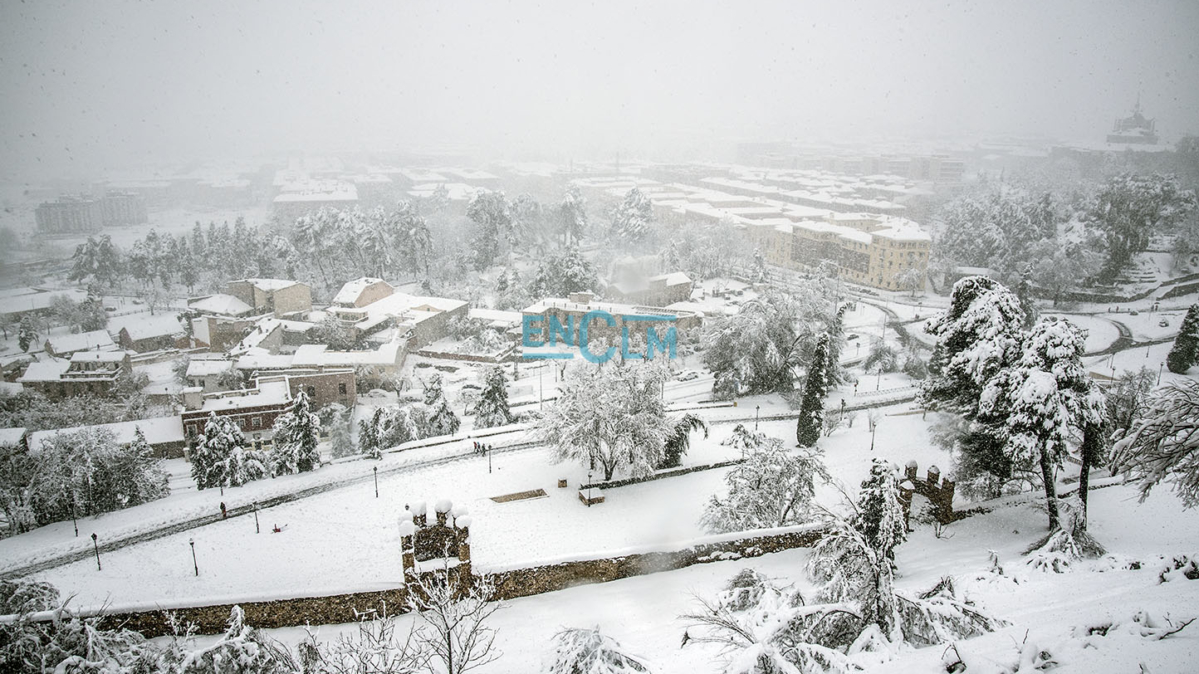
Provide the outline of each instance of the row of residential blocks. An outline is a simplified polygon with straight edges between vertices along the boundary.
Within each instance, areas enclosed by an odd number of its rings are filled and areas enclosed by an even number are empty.
[[[85,195],[60,197],[56,200],[40,204],[35,211],[36,224],[40,232],[53,234],[64,233],[88,233],[97,231],[106,226],[120,226],[144,223],[148,221],[147,209],[144,200],[138,195],[121,192],[108,192],[102,196],[94,197]]]

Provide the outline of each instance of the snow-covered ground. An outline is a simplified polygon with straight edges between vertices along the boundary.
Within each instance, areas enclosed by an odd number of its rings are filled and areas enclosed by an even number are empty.
[[[1011,624],[995,633],[956,643],[960,654],[973,662],[967,672],[1000,672],[988,660],[1015,668],[1018,648],[1026,639],[1051,654],[1060,666],[1051,671],[1072,674],[1148,671],[1157,674],[1190,674],[1199,662],[1199,634],[1193,626],[1160,642],[1114,630],[1106,636],[1074,636],[1087,627],[1113,621],[1129,623],[1138,611],[1147,611],[1159,620],[1167,616],[1176,622],[1199,616],[1199,582],[1180,579],[1160,584],[1157,577],[1166,557],[1199,552],[1199,510],[1182,511],[1180,503],[1167,491],[1156,492],[1145,504],[1138,503],[1133,488],[1120,486],[1092,492],[1091,530],[1114,557],[1081,564],[1063,574],[1036,572],[1023,567],[1021,552],[1045,533],[1044,514],[1030,506],[1004,508],[949,525],[945,538],[936,538],[930,528],[921,527],[897,550],[898,586],[906,590],[926,590],[944,576],[953,576],[957,587],[981,608]],[[498,629],[497,645],[503,656],[478,672],[489,673],[541,671],[553,634],[564,627],[598,627],[633,652],[649,659],[659,674],[703,674],[721,672],[722,660],[716,646],[692,643],[679,648],[689,623],[680,616],[698,608],[695,597],[713,597],[740,569],[753,568],[783,584],[795,583],[801,589],[810,587],[802,571],[809,552],[801,548],[751,559],[699,565],[680,570],[569,589],[507,602],[489,623]],[[891,656],[864,654],[860,661],[867,672],[943,672],[944,645],[920,649],[906,648]],[[272,637],[293,644],[306,636],[303,628],[269,630]],[[321,625],[319,638],[334,639],[353,625]],[[988,575],[990,549],[997,552],[1006,576]],[[1133,559],[1142,562],[1139,571],[1120,568]],[[400,617],[401,630],[412,619]]]
[[[587,469],[577,464],[554,465],[547,449],[493,455],[491,474],[485,457],[402,472],[379,480],[378,500],[370,481],[261,511],[262,534],[256,533],[252,517],[243,516],[103,554],[103,571],[96,571],[94,560],[83,560],[37,575],[68,593],[77,593],[77,605],[230,600],[263,595],[320,594],[394,586],[400,575],[396,519],[406,503],[447,498],[470,509],[474,522],[472,555],[479,567],[536,565],[541,560],[618,550],[634,546],[680,544],[703,533],[697,524],[708,497],[723,490],[724,468],[609,490],[604,504],[588,508],[577,499],[577,485],[586,481]],[[871,435],[864,411],[856,413],[853,428],[843,429],[821,443],[829,471],[853,493],[876,455],[901,465],[914,458],[923,470],[935,462],[947,472],[947,456],[928,441],[925,421],[908,404],[883,408],[871,453]],[[736,457],[719,443],[732,432],[732,424],[714,425],[707,441],[697,436],[685,463],[702,464]],[[792,442],[794,421],[762,422],[759,430]],[[543,488],[546,498],[495,504],[490,497]],[[226,501],[249,502],[244,491],[275,480],[226,491]],[[211,501],[214,510],[218,503],[217,492],[193,494],[191,500],[173,496],[179,502]],[[834,506],[841,495],[829,486],[818,493],[819,500]],[[194,538],[202,574],[194,576],[188,542]],[[557,479],[565,477],[573,488],[557,489]],[[98,518],[97,522],[124,516],[126,511]],[[286,527],[282,533],[268,533],[274,524]],[[59,536],[72,534],[69,522]],[[264,565],[262,559],[284,561]]]

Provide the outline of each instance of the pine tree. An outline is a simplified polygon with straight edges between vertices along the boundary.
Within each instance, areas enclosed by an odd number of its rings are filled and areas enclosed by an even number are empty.
[[[260,452],[246,449],[245,436],[232,419],[224,416],[219,417],[213,412],[205,424],[204,436],[191,454],[192,474],[198,489],[240,486],[247,482],[265,477],[266,469]]]
[[[690,436],[692,432],[702,430],[706,439],[708,435],[708,426],[702,418],[692,414],[685,414],[675,422],[673,428],[664,445],[663,452],[663,459],[657,468],[661,469],[672,468],[680,466],[682,457],[690,447]]]
[[[342,406],[334,404],[329,407],[339,407],[330,419],[330,453],[335,458],[341,458],[355,454],[356,450],[351,433],[350,418],[350,412]]]
[[[374,459],[380,459],[382,455],[378,430],[381,424],[383,415],[383,409],[377,408],[369,421],[365,419],[359,421],[358,447],[360,452]]]
[[[862,482],[857,507],[857,513],[851,523],[856,528],[879,555],[894,562],[894,548],[905,540],[907,534],[904,522],[903,510],[899,500],[898,482],[893,468],[885,460],[876,458],[873,462],[869,477]]]
[[[279,475],[313,471],[321,465],[321,459],[318,447],[321,424],[319,418],[310,411],[310,404],[306,393],[300,389],[290,410],[278,418],[274,425],[274,437],[270,460],[272,475]]]
[[[488,428],[506,425],[512,423],[514,418],[509,408],[506,384],[506,377],[501,367],[497,366],[486,369],[484,376],[483,389],[475,408],[475,428]]]
[[[18,340],[19,345],[23,352],[28,352],[31,346],[37,342],[39,336],[31,316],[27,314],[22,317],[19,325]]]
[[[1190,307],[1183,321],[1172,348],[1167,357],[1167,367],[1172,373],[1183,374],[1199,360],[1199,302]]]
[[[827,380],[825,371],[828,365],[828,345],[829,339],[827,333],[820,336],[807,374],[807,380],[801,404],[800,414],[797,424],[797,441],[801,446],[808,447],[814,446],[819,439],[823,424],[823,402],[827,392]]]

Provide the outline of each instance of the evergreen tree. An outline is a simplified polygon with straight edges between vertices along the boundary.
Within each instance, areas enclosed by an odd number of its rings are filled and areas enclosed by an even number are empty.
[[[271,471],[273,475],[293,474],[300,472],[308,472],[320,467],[321,459],[318,447],[321,423],[319,418],[310,411],[310,404],[306,393],[302,389],[297,393],[294,403],[288,412],[278,417],[274,425],[274,436],[270,459]]]
[[[330,429],[330,453],[335,458],[341,458],[355,454],[356,450],[351,433],[350,418],[350,411],[340,404],[333,403],[322,410],[323,415],[327,413],[328,425]]]
[[[381,452],[378,431],[382,421],[383,409],[377,408],[369,421],[365,419],[359,421],[358,447],[360,452],[374,459],[381,459]]]
[[[797,426],[797,440],[800,445],[806,447],[814,446],[819,439],[823,424],[823,402],[827,392],[827,380],[825,371],[828,365],[828,346],[829,338],[827,334],[822,334],[818,340],[808,373]]]
[[[898,482],[893,468],[885,460],[876,458],[873,462],[869,477],[862,482],[857,507],[857,512],[852,521],[852,526],[860,532],[865,539],[879,555],[894,562],[894,548],[906,539],[907,534],[904,522],[904,514],[899,499]]]
[[[1199,360],[1199,302],[1190,307],[1180,327],[1180,331],[1166,360],[1167,366],[1172,373],[1183,374]]]
[[[18,343],[23,352],[28,352],[31,346],[36,345],[39,336],[32,317],[28,313],[21,317],[18,332]]]
[[[245,436],[232,419],[224,416],[218,417],[215,412],[210,414],[205,426],[204,436],[197,445],[191,456],[192,474],[198,489],[240,486],[247,482],[265,477],[266,469],[260,452],[246,449]]]
[[[478,230],[472,241],[472,247],[475,268],[480,271],[491,266],[499,253],[501,238],[506,237],[512,223],[510,207],[502,191],[481,191],[472,198],[467,209],[467,216],[477,225]]]
[[[509,408],[506,384],[507,380],[502,368],[497,365],[487,369],[484,375],[483,389],[475,408],[475,428],[488,428],[506,425],[512,423],[514,418]]]
[[[436,396],[433,401],[425,403],[429,406],[429,435],[452,435],[458,432],[458,427],[462,426],[462,422],[450,407],[450,402],[446,401],[445,393],[441,391],[440,384],[436,389]],[[426,401],[428,401],[428,391],[426,391]]]

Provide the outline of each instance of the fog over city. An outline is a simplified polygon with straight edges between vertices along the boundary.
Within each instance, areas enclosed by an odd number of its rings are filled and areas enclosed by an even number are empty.
[[[321,152],[385,148],[464,149],[485,158],[595,158],[615,155],[698,159],[717,158],[739,139],[845,141],[1038,135],[1072,139],[1103,130],[1140,97],[1171,138],[1199,130],[1199,5],[1184,0],[1135,3],[1111,1],[968,3],[877,1],[857,3],[757,2],[556,3],[552,2],[273,3],[9,2],[0,7],[0,173],[9,179],[127,167],[128,163],[273,152]]]
[[[1199,673],[1199,1],[1189,0],[598,2],[343,0],[0,0],[0,674],[1150,674]]]

